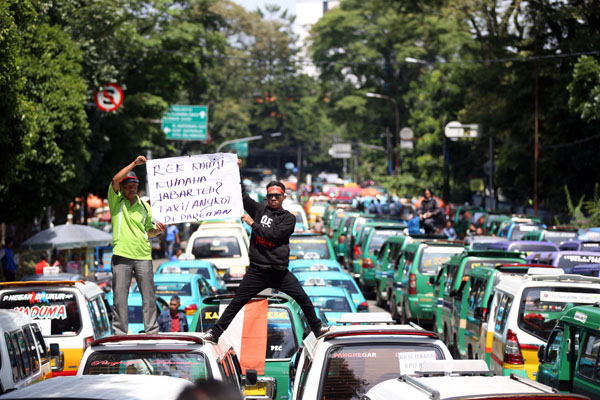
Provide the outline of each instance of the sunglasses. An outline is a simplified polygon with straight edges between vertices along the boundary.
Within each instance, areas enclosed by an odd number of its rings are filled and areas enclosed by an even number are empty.
[[[267,199],[275,198],[276,199],[280,199],[283,195],[284,194],[267,194]]]

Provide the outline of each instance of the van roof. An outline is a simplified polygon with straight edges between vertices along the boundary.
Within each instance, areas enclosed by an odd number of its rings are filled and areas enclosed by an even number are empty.
[[[32,323],[34,321],[24,313],[18,311],[7,309],[0,309],[0,326],[5,330],[9,330],[18,328],[28,323]]]
[[[600,278],[589,277],[580,275],[565,274],[559,275],[527,275],[510,275],[503,278],[496,288],[503,291],[512,293],[517,291],[522,285],[525,285],[533,287],[538,286],[547,286],[550,284],[556,286],[564,286],[575,285],[585,287],[591,285],[600,288]],[[553,271],[552,269],[548,268],[548,271]]]
[[[83,295],[89,298],[103,293],[103,292],[95,283],[88,281],[19,281],[15,282],[10,282],[0,283],[0,290],[13,289],[17,289],[21,288],[27,290],[35,288],[42,288],[47,290],[53,288],[75,288],[80,290]]]
[[[581,326],[594,330],[597,332],[600,330],[600,303],[595,305],[573,307],[567,310],[560,320],[568,323],[572,325]]]

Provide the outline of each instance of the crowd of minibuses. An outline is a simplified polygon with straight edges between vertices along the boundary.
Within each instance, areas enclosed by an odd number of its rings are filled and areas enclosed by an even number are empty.
[[[584,233],[569,227],[547,227],[536,218],[495,214],[476,208],[457,210],[455,217],[458,224],[465,215],[471,217],[466,225],[480,223],[487,235],[467,235],[461,240],[450,240],[443,236],[408,235],[401,221],[357,211],[350,206],[330,205],[324,209],[325,231],[334,243],[340,262],[354,275],[365,294],[373,296],[378,306],[388,309],[394,319],[400,323],[415,323],[434,331],[451,350],[455,358],[483,360],[491,371],[499,375],[518,376],[541,382],[561,391],[586,395],[592,398],[600,398],[600,242],[595,240],[594,231]]]

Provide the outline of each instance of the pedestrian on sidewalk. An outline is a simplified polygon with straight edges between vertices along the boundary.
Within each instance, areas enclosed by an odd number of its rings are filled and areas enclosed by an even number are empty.
[[[17,265],[14,259],[13,246],[14,248],[14,239],[11,237],[7,237],[3,248],[4,254],[2,258],[2,264],[4,276],[7,282],[16,281]]]
[[[145,333],[158,333],[156,301],[153,275],[154,273],[151,254],[152,249],[148,238],[157,236],[164,232],[167,226],[158,221],[155,227],[152,222],[151,210],[148,204],[141,200],[137,194],[139,182],[133,168],[146,163],[146,158],[140,155],[131,163],[118,172],[113,178],[108,189],[108,200],[111,216],[113,232],[113,250],[112,265],[113,279],[112,283],[113,293],[113,327],[116,335],[128,334],[128,297],[132,276],[135,277],[142,296],[142,307]]]
[[[273,288],[288,294],[299,304],[307,318],[310,328],[316,336],[320,336],[329,331],[329,327],[321,322],[315,312],[313,304],[294,275],[288,270],[289,258],[289,238],[293,234],[296,222],[295,216],[282,208],[282,204],[286,197],[284,185],[278,181],[272,181],[266,186],[267,192],[267,205],[258,203],[249,196],[242,185],[242,196],[244,209],[247,213],[240,218],[252,228],[249,251],[250,264],[242,281],[233,299],[214,326],[202,335],[205,340],[216,343],[221,335],[227,328],[241,308],[256,295],[266,288]]]

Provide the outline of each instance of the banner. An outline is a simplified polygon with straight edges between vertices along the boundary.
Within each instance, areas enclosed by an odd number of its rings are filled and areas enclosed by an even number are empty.
[[[203,220],[230,218],[240,218],[243,213],[239,169],[236,155],[229,153],[217,153],[148,160],[146,165],[149,188],[149,196],[153,220],[170,224]]]

